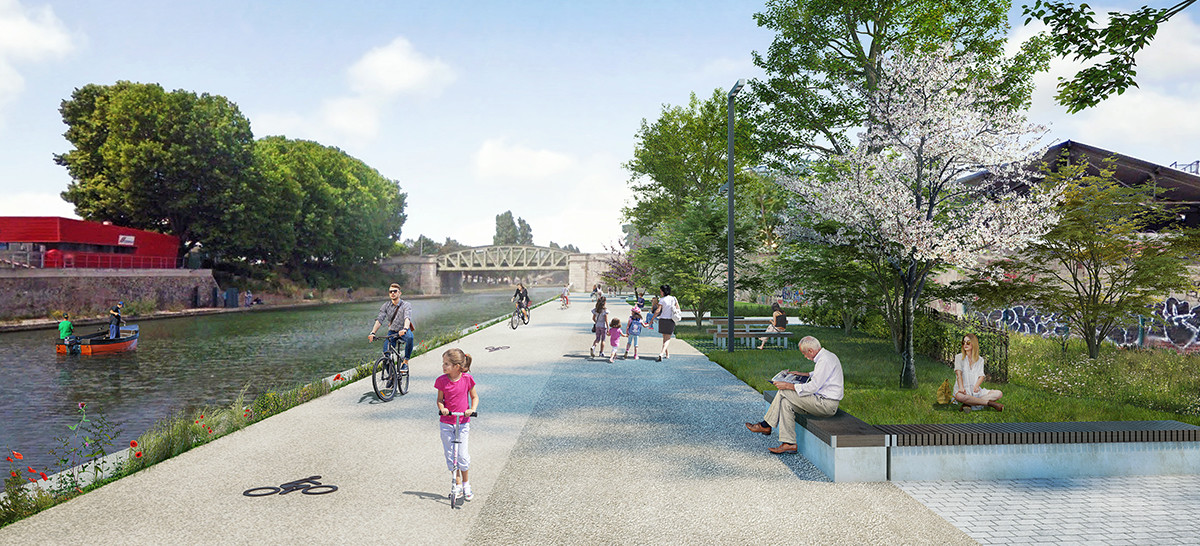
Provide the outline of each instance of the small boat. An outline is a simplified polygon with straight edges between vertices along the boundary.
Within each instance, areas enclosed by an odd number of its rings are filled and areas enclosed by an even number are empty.
[[[74,337],[72,344],[66,340],[60,339],[56,345],[56,353],[61,354],[77,354],[88,355],[129,351],[136,349],[139,335],[139,329],[137,325],[120,327],[117,339],[108,339],[108,331],[101,331],[94,334]]]

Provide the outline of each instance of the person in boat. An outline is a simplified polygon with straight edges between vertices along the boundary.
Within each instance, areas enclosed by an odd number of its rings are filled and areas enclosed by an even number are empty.
[[[119,301],[115,306],[110,309],[109,339],[117,339],[119,336],[119,328],[122,322],[121,312],[124,306],[123,301]]]
[[[60,339],[69,344],[73,341],[74,335],[74,328],[73,324],[69,319],[69,314],[64,312],[62,315],[62,319],[58,325],[60,335]]]

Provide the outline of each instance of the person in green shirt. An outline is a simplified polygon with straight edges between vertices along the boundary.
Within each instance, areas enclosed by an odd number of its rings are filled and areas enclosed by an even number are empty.
[[[69,313],[63,313],[62,320],[58,325],[60,335],[60,339],[67,339],[74,335],[74,328],[72,323],[69,319]]]

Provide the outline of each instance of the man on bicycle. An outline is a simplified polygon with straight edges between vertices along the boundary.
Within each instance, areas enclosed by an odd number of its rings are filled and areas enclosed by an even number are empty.
[[[561,306],[564,308],[569,307],[569,293],[570,283],[564,285],[560,298],[561,302]]]
[[[529,318],[530,314],[529,303],[530,305],[530,298],[526,289],[522,283],[518,283],[518,286],[512,298],[512,300],[516,302],[516,307],[523,315],[526,322]]]
[[[368,342],[373,342],[379,329],[386,324],[388,337],[384,347],[384,355],[397,341],[403,341],[405,345],[402,363],[407,364],[413,350],[413,338],[412,307],[410,303],[400,299],[401,291],[399,284],[392,283],[389,288],[389,301],[385,302],[381,307],[368,338]]]

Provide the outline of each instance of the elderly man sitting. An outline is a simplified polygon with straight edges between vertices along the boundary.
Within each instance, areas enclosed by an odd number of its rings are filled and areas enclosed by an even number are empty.
[[[829,417],[837,412],[839,401],[843,398],[844,390],[843,372],[839,358],[833,353],[823,348],[815,337],[807,336],[800,341],[800,351],[815,364],[812,373],[800,373],[809,378],[807,382],[797,383],[778,381],[773,383],[779,390],[760,423],[744,423],[750,431],[770,436],[774,428],[779,428],[780,446],[768,449],[774,454],[797,453],[795,412],[820,417]]]

